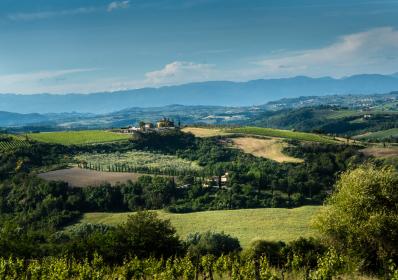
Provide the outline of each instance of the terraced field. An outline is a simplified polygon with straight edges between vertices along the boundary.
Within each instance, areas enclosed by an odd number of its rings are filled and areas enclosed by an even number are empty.
[[[55,132],[51,132],[33,133],[27,134],[27,137],[33,140],[41,142],[52,143],[66,145],[79,145],[111,142],[125,140],[130,139],[132,135],[114,133],[109,131],[99,130],[87,130],[85,131],[73,131]]]
[[[253,240],[258,239],[291,241],[301,237],[310,237],[316,235],[316,231],[310,227],[312,217],[320,210],[321,206],[305,206],[300,208],[290,209],[275,208],[253,209],[210,211],[182,214],[173,214],[162,211],[158,211],[160,218],[169,219],[181,237],[184,238],[190,233],[210,231],[223,232],[239,238],[242,246],[246,248]],[[131,213],[86,213],[80,221],[80,223],[102,223],[111,225],[115,225],[126,221],[128,215],[133,214]]]

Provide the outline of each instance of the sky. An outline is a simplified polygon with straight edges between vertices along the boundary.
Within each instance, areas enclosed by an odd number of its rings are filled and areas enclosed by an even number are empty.
[[[288,77],[303,75],[314,77],[332,76],[338,78],[351,75],[366,73],[390,74],[398,72],[398,0],[206,0],[4,0],[0,0],[0,93],[17,93],[21,94],[52,93],[56,94],[113,91],[135,88],[154,87],[215,80],[245,81],[249,80]]]

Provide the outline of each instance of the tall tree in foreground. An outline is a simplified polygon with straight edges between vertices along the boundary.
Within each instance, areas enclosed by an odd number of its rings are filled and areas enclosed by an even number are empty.
[[[315,223],[320,230],[335,247],[343,250],[355,259],[359,260],[364,269],[376,270],[381,267],[385,268],[393,262],[398,263],[398,173],[393,167],[376,167],[372,165],[364,165],[354,170],[348,171],[342,174],[337,184],[335,193],[327,200],[326,205],[317,218]]]

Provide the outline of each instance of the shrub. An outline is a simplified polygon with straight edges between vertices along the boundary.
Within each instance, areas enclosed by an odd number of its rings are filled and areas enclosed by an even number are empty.
[[[241,247],[238,239],[226,234],[222,233],[216,233],[208,231],[204,233],[198,233],[192,234],[187,237],[186,243],[189,255],[194,256],[201,256],[209,254],[216,256],[220,256],[224,254],[227,254],[240,251]]]

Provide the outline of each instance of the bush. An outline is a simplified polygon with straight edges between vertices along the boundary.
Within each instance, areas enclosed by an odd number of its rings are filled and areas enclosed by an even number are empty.
[[[251,245],[249,250],[249,254],[256,258],[265,257],[268,261],[270,265],[277,266],[279,267],[283,262],[284,258],[282,254],[282,249],[287,245],[283,242],[279,241],[280,242],[275,242],[263,240],[255,240]]]
[[[127,221],[116,228],[116,234],[118,242],[117,248],[115,248],[120,254],[125,256],[132,255],[139,257],[147,257],[151,256],[158,257],[168,257],[179,253],[182,248],[181,243],[177,235],[174,227],[172,227],[169,220],[163,220],[159,219],[156,213],[144,211],[129,216]]]
[[[209,254],[211,255],[218,256],[235,252],[241,251],[241,247],[238,239],[226,234],[222,233],[216,233],[208,231],[210,232],[192,234],[188,236],[186,242],[188,254],[192,256],[201,256]]]

